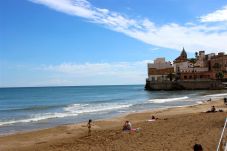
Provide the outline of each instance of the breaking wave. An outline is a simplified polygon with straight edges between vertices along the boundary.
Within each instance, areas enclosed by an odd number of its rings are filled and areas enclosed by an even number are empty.
[[[156,103],[164,103],[168,102],[179,101],[184,100],[190,98],[186,96],[183,97],[173,98],[159,99],[154,99],[148,100],[149,102]]]
[[[13,120],[5,121],[0,121],[0,126],[7,125],[9,125],[19,123],[37,122],[43,120],[56,118],[60,118],[72,116],[76,116],[79,114],[71,113],[47,113],[43,114],[37,114],[32,116],[32,117],[24,119]]]
[[[22,119],[12,120],[4,121],[0,121],[0,126],[7,125],[9,125],[19,123],[37,122],[39,121],[48,119],[59,118],[67,117],[76,116],[79,114],[88,113],[92,113],[106,111],[114,110],[123,108],[127,108],[131,106],[131,104],[126,104],[108,103],[104,103],[102,104],[73,104],[63,108],[63,111],[58,113],[50,113],[36,114],[28,118]]]
[[[69,106],[64,108],[65,111],[78,114],[87,113],[97,112],[113,110],[118,109],[125,108],[127,108],[133,105],[131,104],[125,104],[109,103],[105,103],[101,104],[75,104],[69,105]]]
[[[216,94],[206,95],[203,97],[216,97],[227,96],[227,93],[219,93],[221,94]]]

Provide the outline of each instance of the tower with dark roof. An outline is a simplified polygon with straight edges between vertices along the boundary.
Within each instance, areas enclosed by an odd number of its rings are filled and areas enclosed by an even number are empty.
[[[187,60],[187,54],[184,48],[184,46],[180,56],[183,58],[186,58]]]
[[[178,57],[173,61],[176,62],[183,62],[187,61],[187,54],[183,46],[183,49],[179,57]]]

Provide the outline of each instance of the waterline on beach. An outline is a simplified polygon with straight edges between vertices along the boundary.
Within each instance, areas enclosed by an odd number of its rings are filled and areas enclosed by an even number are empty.
[[[213,100],[217,98],[227,97],[227,94],[225,90],[217,91],[207,91],[203,90],[199,91],[144,91],[144,85],[131,85],[129,86],[109,86],[75,87],[69,87],[21,88],[8,88],[0,89],[0,134],[8,133],[10,132],[46,128],[64,124],[80,123],[86,121],[91,118],[95,120],[100,119],[105,119],[124,114],[164,108],[167,108],[192,105],[204,102],[211,98]]]

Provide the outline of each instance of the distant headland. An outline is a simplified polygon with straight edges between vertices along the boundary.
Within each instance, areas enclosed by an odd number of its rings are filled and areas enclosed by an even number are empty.
[[[153,63],[148,63],[148,77],[146,80],[145,90],[189,90],[210,89],[225,89],[225,81],[227,81],[227,55],[224,54],[224,52],[205,54],[205,51],[195,52],[195,58],[188,58],[184,47],[179,57],[176,58],[172,63],[169,61],[165,61],[165,58],[156,58]]]

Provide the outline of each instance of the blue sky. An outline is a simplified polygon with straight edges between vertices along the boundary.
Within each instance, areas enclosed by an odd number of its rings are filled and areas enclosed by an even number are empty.
[[[157,1],[153,0],[122,0],[119,4],[119,1],[113,0],[104,1],[98,0],[9,0],[0,2],[0,87],[29,86],[84,85],[128,84],[144,84],[147,72],[146,65],[157,57],[166,57],[167,60],[172,60],[177,57],[184,46],[190,57],[193,57],[195,51],[202,50],[206,50],[207,53],[221,51],[226,51],[227,31],[227,0],[161,0]]]

